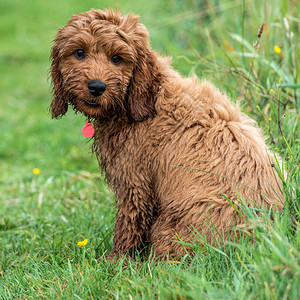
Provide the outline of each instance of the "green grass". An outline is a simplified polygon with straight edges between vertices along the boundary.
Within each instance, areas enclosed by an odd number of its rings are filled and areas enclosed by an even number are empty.
[[[299,35],[300,21],[300,4],[295,1],[276,0],[272,1],[191,1],[168,0],[138,1],[41,1],[1,0],[0,5],[0,116],[1,135],[0,148],[0,299],[182,299],[300,299],[300,225],[299,220],[300,188],[300,146],[299,128],[300,90],[299,79],[300,63]],[[246,214],[251,224],[251,238],[214,247],[207,244],[203,249],[194,244],[195,257],[184,257],[182,261],[155,262],[150,259],[141,264],[139,256],[125,268],[122,260],[110,263],[100,260],[97,264],[94,260],[112,249],[112,233],[115,213],[113,195],[106,186],[99,172],[96,160],[90,153],[90,145],[80,133],[85,118],[70,113],[60,121],[51,120],[48,109],[51,100],[48,76],[50,48],[56,31],[63,26],[72,14],[91,9],[117,6],[125,13],[132,11],[141,15],[150,32],[152,47],[163,54],[173,56],[173,66],[186,76],[195,73],[201,78],[209,78],[235,101],[239,101],[244,111],[256,120],[264,130],[271,148],[282,156],[285,166],[284,191],[286,202],[283,212],[277,212],[272,219],[267,211],[257,217],[254,209],[247,209]],[[261,24],[266,23],[257,51],[252,47]],[[87,237],[89,242],[81,248],[75,244]],[[276,44],[282,49],[279,55],[273,51]],[[40,168],[40,174],[34,176],[32,168]],[[289,25],[289,33],[284,22],[285,17]],[[293,31],[293,39],[288,36]]]

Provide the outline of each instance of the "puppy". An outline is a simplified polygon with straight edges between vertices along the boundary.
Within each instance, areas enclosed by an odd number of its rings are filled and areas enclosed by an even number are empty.
[[[277,175],[272,166],[261,131],[254,125],[254,121],[241,112],[237,106],[233,106],[225,95],[207,81],[199,83],[197,78],[184,78],[173,70],[168,59],[160,57],[149,47],[149,35],[144,25],[140,24],[138,16],[130,15],[122,16],[118,12],[94,10],[78,14],[70,19],[66,26],[58,31],[51,54],[51,71],[53,86],[52,117],[57,118],[66,114],[69,105],[86,116],[94,125],[93,149],[108,183],[114,188],[117,204],[117,215],[114,229],[113,250],[110,257],[120,254],[131,254],[135,251],[142,251],[145,246],[151,246],[156,256],[173,258],[192,251],[190,247],[182,247],[178,240],[188,243],[203,239],[211,243],[232,238],[246,225],[241,204],[267,209],[276,208],[281,209],[284,200]]]

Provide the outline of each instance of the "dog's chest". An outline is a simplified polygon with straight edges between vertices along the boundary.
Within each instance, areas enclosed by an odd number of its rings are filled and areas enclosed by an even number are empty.
[[[101,169],[105,172],[108,183],[114,186],[118,185],[125,187],[133,184],[135,174],[141,174],[142,177],[149,177],[148,173],[150,168],[147,156],[149,153],[149,140],[147,137],[147,132],[141,124],[134,126],[102,126],[96,125],[96,130],[93,148],[98,160]]]

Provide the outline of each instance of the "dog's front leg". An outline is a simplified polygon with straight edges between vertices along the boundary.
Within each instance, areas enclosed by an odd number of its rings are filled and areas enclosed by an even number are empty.
[[[109,256],[110,258],[118,254],[125,254],[132,255],[136,251],[141,251],[145,246],[153,219],[155,214],[154,210],[153,199],[143,188],[132,188],[127,190],[127,192],[118,197],[119,201],[117,207],[118,208],[114,230],[113,251]]]

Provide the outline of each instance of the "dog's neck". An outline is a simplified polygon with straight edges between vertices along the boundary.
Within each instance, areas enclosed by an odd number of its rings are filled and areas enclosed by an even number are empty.
[[[111,184],[111,179],[107,168],[112,165],[114,158],[116,158],[122,150],[126,141],[131,134],[135,129],[136,124],[131,121],[130,122],[126,116],[121,117],[119,116],[115,116],[108,120],[104,120],[100,119],[94,120],[95,133],[93,139],[93,143],[92,150],[96,155],[100,168],[106,173],[107,181]]]

